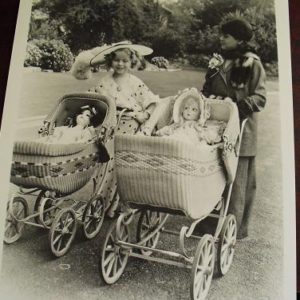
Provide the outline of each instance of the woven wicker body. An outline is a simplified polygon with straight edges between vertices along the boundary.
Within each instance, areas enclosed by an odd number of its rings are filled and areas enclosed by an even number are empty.
[[[50,135],[54,125],[61,126],[66,118],[75,115],[80,107],[87,104],[92,105],[97,108],[99,116],[96,120],[94,125],[99,139],[93,143],[85,144],[71,144],[66,145],[62,144],[46,144],[32,141],[17,141],[14,145],[13,159],[11,171],[11,182],[21,187],[28,188],[38,188],[42,190],[51,190],[63,195],[71,194],[81,188],[93,177],[100,180],[100,175],[104,176],[105,170],[113,170],[114,144],[113,129],[116,123],[114,103],[110,99],[93,94],[72,94],[63,97],[55,108],[49,115],[45,121]],[[109,183],[116,180],[110,178]]]
[[[164,138],[153,137],[123,136],[117,136],[116,141],[116,154],[117,168],[118,190],[122,200],[130,203],[180,211],[194,219],[198,218],[203,215],[210,212],[220,199],[226,183],[226,179],[224,173],[223,163],[220,159],[220,150],[217,146],[213,146],[203,149],[198,149],[191,145],[188,145],[182,142]]]
[[[222,196],[225,186],[234,179],[238,159],[233,151],[239,132],[239,120],[237,110],[233,103],[217,101],[211,103],[212,119],[226,121],[227,125],[223,138],[227,142],[211,146],[198,146],[162,137],[130,136],[116,136],[116,157],[118,188],[121,199],[136,207],[148,207],[161,210],[179,211],[193,219],[199,218],[211,212]],[[162,117],[167,112],[161,111]],[[161,121],[157,117],[155,121]]]

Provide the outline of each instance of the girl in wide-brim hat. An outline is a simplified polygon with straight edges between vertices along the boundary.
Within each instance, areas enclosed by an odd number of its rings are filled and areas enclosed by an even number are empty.
[[[129,40],[116,43],[96,48],[81,54],[77,57],[71,72],[77,79],[80,72],[79,65],[89,68],[96,65],[105,63],[108,70],[113,70],[100,80],[96,87],[90,89],[89,91],[99,93],[113,99],[116,103],[117,111],[127,110],[121,120],[119,128],[117,128],[117,134],[133,134],[137,132],[141,125],[148,119],[152,112],[156,103],[159,101],[159,97],[153,94],[147,86],[138,78],[129,72],[135,65],[138,60],[138,58],[152,53],[152,49],[142,45],[132,44]],[[82,77],[87,79],[87,76]]]

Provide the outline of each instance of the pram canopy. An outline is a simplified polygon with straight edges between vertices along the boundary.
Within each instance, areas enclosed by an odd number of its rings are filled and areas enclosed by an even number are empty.
[[[82,106],[89,105],[95,107],[97,111],[96,115],[92,120],[92,126],[94,126],[97,136],[97,140],[93,143],[65,144],[46,144],[34,141],[16,141],[14,145],[13,156],[13,160],[11,170],[11,182],[19,186],[27,188],[39,188],[45,190],[53,190],[63,195],[72,193],[84,186],[90,179],[97,168],[101,168],[102,163],[106,162],[114,155],[113,151],[113,147],[107,147],[107,143],[112,139],[116,122],[116,114],[115,105],[113,101],[107,97],[91,93],[83,93],[81,94],[68,94],[59,99],[57,104],[44,121],[44,125],[42,131],[46,134],[51,134],[55,126],[64,126],[67,118],[71,118],[79,113]]]

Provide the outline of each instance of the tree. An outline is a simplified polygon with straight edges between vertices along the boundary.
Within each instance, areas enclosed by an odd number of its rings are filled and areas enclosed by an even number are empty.
[[[114,1],[108,0],[54,0],[50,1],[46,0],[42,0],[34,6],[36,9],[40,9],[49,15],[50,20],[57,20],[63,25],[66,35],[65,39],[72,51],[77,52],[80,50],[89,48],[103,44],[104,41],[111,41],[113,32],[112,27],[112,22],[114,10]]]
[[[123,0],[119,0],[115,2],[113,10],[114,12],[112,18],[112,27],[113,37],[115,41],[126,40],[130,40],[133,42],[140,41],[143,33],[141,27],[141,16],[138,7],[134,1]]]

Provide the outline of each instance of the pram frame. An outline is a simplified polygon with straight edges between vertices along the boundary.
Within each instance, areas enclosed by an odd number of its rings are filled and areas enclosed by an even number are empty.
[[[225,188],[226,197],[222,197],[215,207],[213,212],[194,220],[190,226],[183,226],[179,232],[163,228],[168,218],[168,213],[153,231],[150,227],[150,220],[149,223],[149,233],[141,240],[136,243],[129,242],[129,231],[128,227],[134,216],[141,212],[143,208],[137,209],[127,208],[111,226],[106,237],[105,241],[102,246],[99,267],[100,274],[103,280],[108,284],[113,284],[120,278],[126,266],[129,256],[146,260],[192,269],[192,279],[190,289],[191,299],[205,299],[209,290],[215,266],[215,244],[217,244],[217,270],[220,276],[226,275],[231,265],[234,253],[237,232],[235,216],[227,213],[231,196],[233,181],[231,181]],[[179,237],[179,246],[180,252],[168,251],[156,248],[157,241],[150,247],[145,246],[153,237],[159,233],[163,233],[175,235]],[[213,235],[209,234],[199,235],[192,235],[196,226],[207,217],[216,218],[218,222]],[[185,244],[185,238],[199,239],[199,242],[194,256],[188,254]],[[238,157],[244,129],[247,119],[242,121],[238,139],[235,146],[235,155]],[[228,253],[224,264],[224,257],[222,257],[224,242],[228,237]],[[152,253],[168,256],[169,258],[151,256]],[[138,253],[133,250],[139,250],[142,253]],[[120,267],[118,270],[118,261],[120,261]],[[201,257],[204,262],[201,266]],[[124,237],[124,232],[128,233]]]

